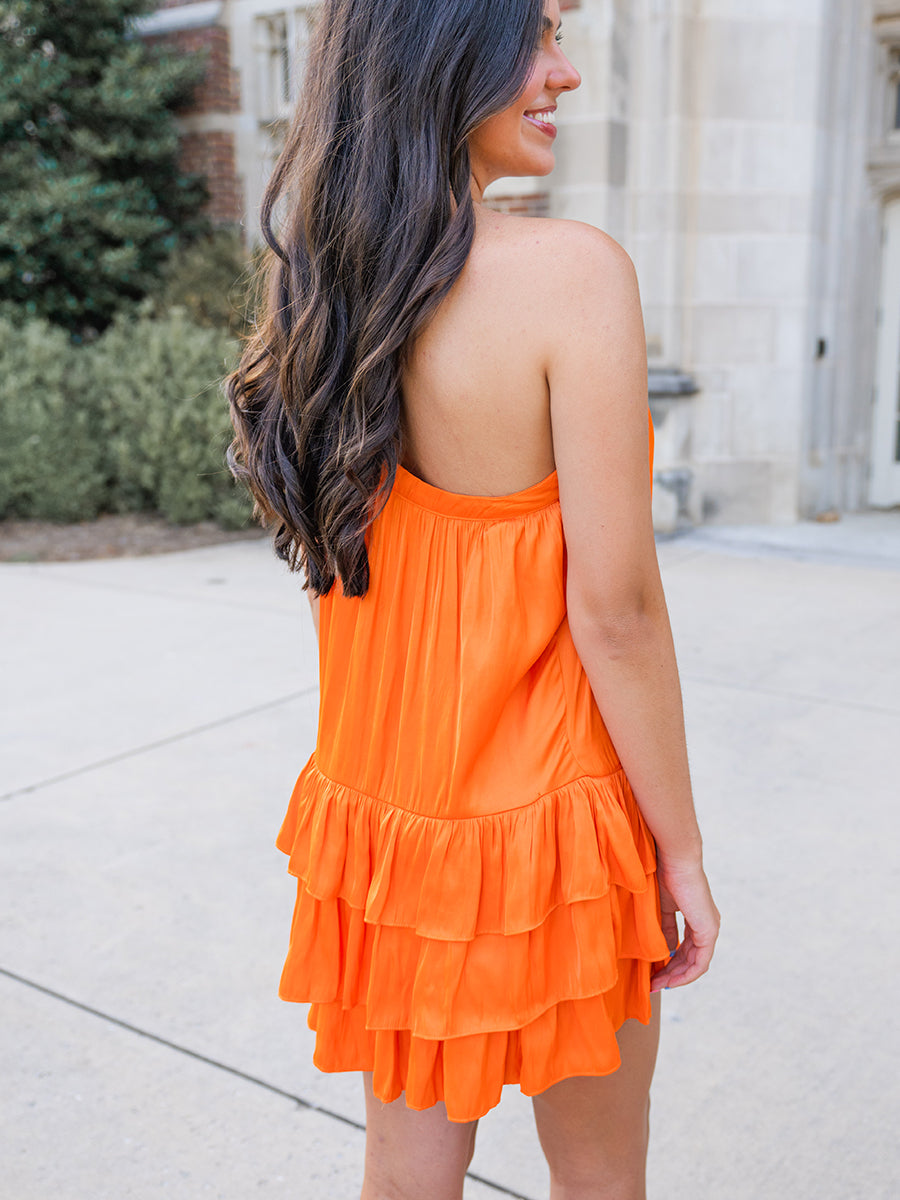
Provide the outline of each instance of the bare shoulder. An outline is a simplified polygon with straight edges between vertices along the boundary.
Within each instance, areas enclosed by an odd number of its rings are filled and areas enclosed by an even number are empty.
[[[630,263],[630,259],[623,247],[607,233],[595,226],[577,220],[556,218],[537,218],[534,223],[539,223],[545,229],[548,245],[559,253],[580,258],[587,255],[592,265],[602,264]]]
[[[547,242],[550,255],[551,282],[555,282],[563,293],[571,295],[574,287],[581,296],[606,296],[619,300],[624,293],[634,293],[637,285],[635,269],[630,256],[618,242],[602,230],[580,221],[556,219],[547,219]]]
[[[519,295],[533,291],[550,300],[555,311],[564,319],[576,308],[611,302],[615,304],[637,293],[637,282],[633,263],[624,248],[610,236],[596,227],[575,220],[490,213],[479,221],[486,255],[495,267],[502,264],[504,278],[515,282]]]
[[[498,249],[512,250],[523,245],[539,246],[549,253],[562,254],[569,258],[579,260],[587,256],[590,265],[629,265],[631,261],[625,249],[609,235],[597,227],[577,220],[546,217],[532,217],[482,210],[478,217],[478,231]]]

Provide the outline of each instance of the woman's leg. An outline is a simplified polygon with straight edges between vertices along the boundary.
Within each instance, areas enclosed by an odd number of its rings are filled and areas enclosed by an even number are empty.
[[[567,1078],[533,1098],[536,1127],[551,1173],[550,1200],[645,1200],[645,1170],[649,1128],[649,1090],[656,1059],[659,1033],[659,995],[652,996],[653,1014],[649,1027],[629,1019],[617,1033],[622,1062],[619,1070],[608,1076]]]
[[[373,1095],[371,1072],[363,1072],[367,1119],[364,1183],[361,1200],[462,1200],[464,1176],[473,1155],[478,1122],[458,1123],[448,1120],[443,1102],[421,1112],[407,1108],[403,1097],[387,1105]]]

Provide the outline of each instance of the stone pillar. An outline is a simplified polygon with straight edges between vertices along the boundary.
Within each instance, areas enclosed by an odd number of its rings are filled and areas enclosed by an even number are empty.
[[[813,264],[810,285],[810,326],[806,349],[810,366],[805,394],[801,470],[801,510],[810,515],[828,509],[855,509],[867,504],[877,322],[882,201],[900,191],[900,134],[897,130],[897,56],[900,51],[900,2],[875,1],[875,14],[870,0],[831,0],[823,30],[818,98],[818,143],[816,191],[812,208]]]
[[[799,0],[787,7],[779,0],[760,0],[751,7],[742,0],[639,0],[636,7],[633,187],[625,244],[633,252],[643,284],[651,362],[681,367],[695,379],[699,394],[677,407],[674,430],[661,439],[661,450],[691,466],[690,509],[695,521],[792,521],[798,513],[803,400],[812,358],[808,312],[813,251],[811,216],[817,186],[817,115],[821,44],[829,0]]]

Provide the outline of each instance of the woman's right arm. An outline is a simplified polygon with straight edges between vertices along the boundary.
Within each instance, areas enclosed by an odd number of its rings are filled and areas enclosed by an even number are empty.
[[[653,989],[690,983],[708,969],[720,921],[702,865],[702,844],[693,804],[685,741],[681,694],[669,621],[658,568],[651,513],[647,411],[647,356],[638,286],[630,259],[615,242],[588,226],[559,223],[550,347],[547,364],[554,448],[567,550],[567,605],[571,633],[599,708],[648,826],[656,841],[664,929],[671,950],[678,942],[675,911],[683,912],[685,936],[670,962],[654,977]]]

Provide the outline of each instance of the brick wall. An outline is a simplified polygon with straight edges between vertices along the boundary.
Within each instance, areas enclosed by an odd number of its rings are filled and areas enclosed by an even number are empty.
[[[220,26],[208,26],[174,32],[159,38],[147,38],[149,43],[162,41],[187,55],[197,53],[204,54],[206,61],[206,72],[204,78],[195,90],[188,112],[192,114],[215,112],[222,113],[240,112],[240,96],[238,75],[231,67],[229,37],[228,30]]]
[[[148,44],[161,43],[185,54],[203,53],[206,61],[205,75],[195,90],[190,104],[179,112],[182,127],[180,161],[183,171],[205,175],[210,197],[205,212],[214,225],[236,224],[241,220],[244,208],[243,190],[237,172],[234,134],[225,129],[197,128],[197,118],[206,118],[205,125],[215,124],[215,116],[240,113],[241,101],[238,75],[232,68],[228,29],[221,26],[204,26],[147,38]],[[158,8],[180,7],[184,0],[162,0]]]
[[[485,200],[485,206],[502,213],[536,217],[549,215],[549,195],[546,191],[525,195],[491,197]]]
[[[181,139],[180,163],[186,172],[205,175],[210,196],[204,211],[214,226],[236,224],[240,222],[243,212],[243,190],[237,174],[234,134],[226,131],[185,132]]]

